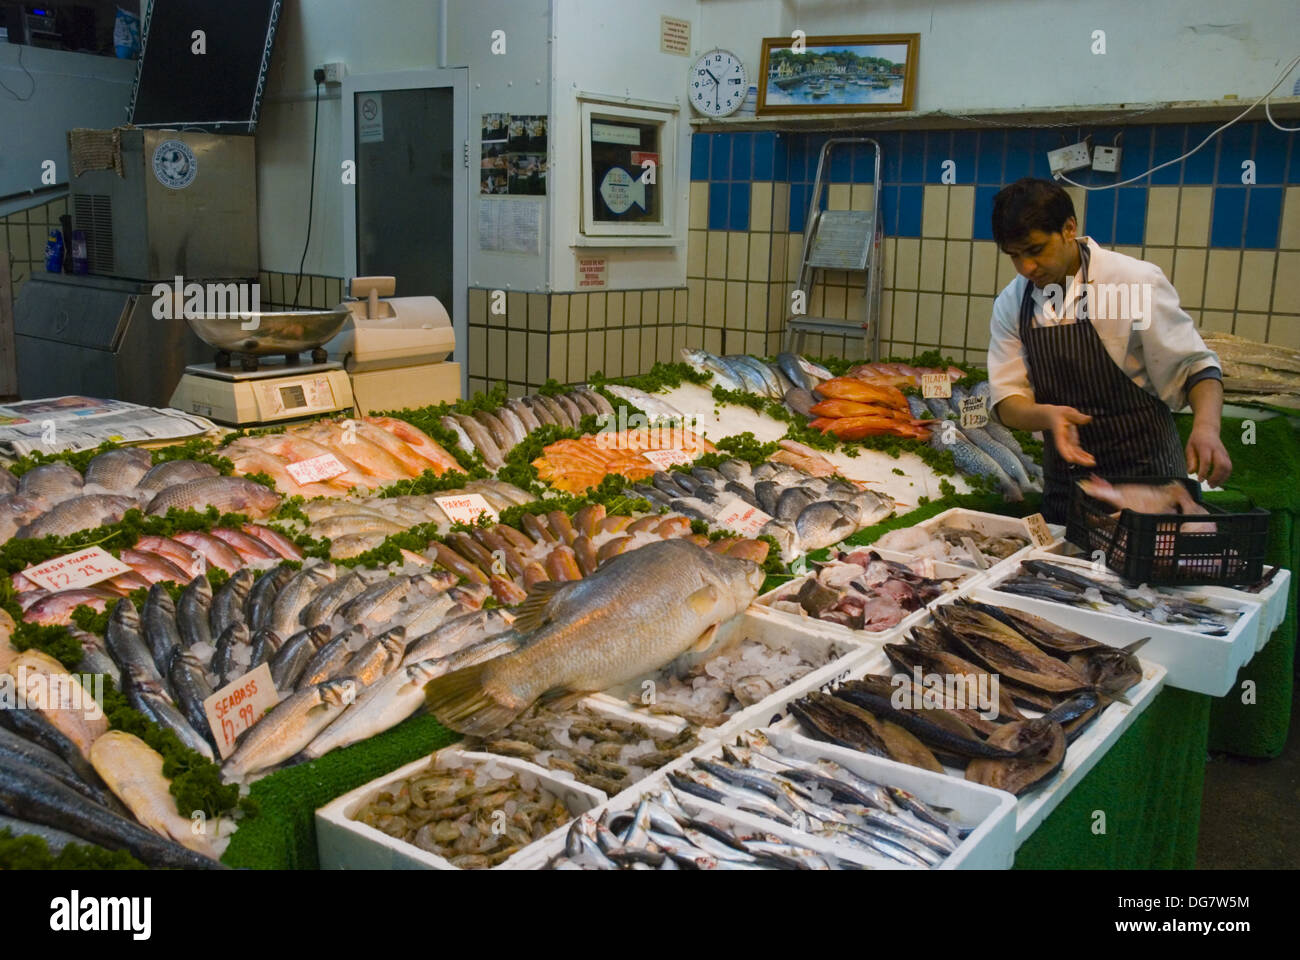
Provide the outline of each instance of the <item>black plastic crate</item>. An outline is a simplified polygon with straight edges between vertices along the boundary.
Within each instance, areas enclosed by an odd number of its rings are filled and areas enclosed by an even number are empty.
[[[1245,513],[1231,513],[1206,503],[1207,514],[1141,514],[1124,508],[1116,518],[1114,507],[1088,496],[1074,484],[1065,538],[1091,555],[1102,550],[1109,568],[1131,583],[1174,586],[1255,584],[1261,577],[1268,544],[1270,512],[1255,506]],[[1201,488],[1195,481],[1182,478],[1107,478],[1111,483],[1161,485],[1172,481],[1182,483],[1196,502],[1201,503]],[[1217,526],[1214,532],[1186,529],[1209,522]]]

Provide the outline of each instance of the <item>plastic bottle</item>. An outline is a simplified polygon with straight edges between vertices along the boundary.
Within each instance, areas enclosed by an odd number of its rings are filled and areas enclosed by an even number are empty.
[[[45,253],[45,268],[47,272],[58,273],[63,271],[64,243],[61,231],[55,229],[48,232]]]

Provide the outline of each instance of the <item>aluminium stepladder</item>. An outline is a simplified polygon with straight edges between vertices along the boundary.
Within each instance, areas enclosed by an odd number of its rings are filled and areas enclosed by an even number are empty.
[[[785,349],[801,353],[806,334],[811,332],[851,338],[862,337],[863,356],[874,362],[880,359],[881,260],[883,249],[882,185],[882,150],[877,140],[861,137],[830,138],[821,148],[805,226],[800,269],[794,290],[803,292],[805,304],[809,304],[818,269],[862,273],[864,286],[864,315],[860,323],[850,320],[787,314]],[[829,156],[834,148],[850,147],[859,143],[874,147],[873,207],[871,211],[821,209],[821,196],[827,185],[825,181]]]

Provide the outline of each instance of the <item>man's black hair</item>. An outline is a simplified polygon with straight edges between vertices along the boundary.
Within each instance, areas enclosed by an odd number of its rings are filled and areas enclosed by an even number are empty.
[[[1073,203],[1068,193],[1060,186],[1052,181],[1026,177],[1002,189],[994,198],[992,217],[992,231],[999,248],[1005,251],[1008,246],[1021,242],[1035,229],[1049,234],[1061,232],[1068,220],[1076,215]]]

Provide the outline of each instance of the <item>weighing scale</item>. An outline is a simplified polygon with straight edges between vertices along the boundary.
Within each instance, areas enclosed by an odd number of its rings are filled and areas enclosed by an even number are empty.
[[[328,311],[262,312],[247,317],[206,315],[185,317],[195,335],[217,350],[215,362],[188,365],[169,402],[171,406],[236,428],[277,423],[353,410],[354,402],[350,381],[341,363],[330,361],[321,345],[335,335],[349,317],[347,309],[339,308]],[[300,353],[310,353],[310,362],[300,362]]]

